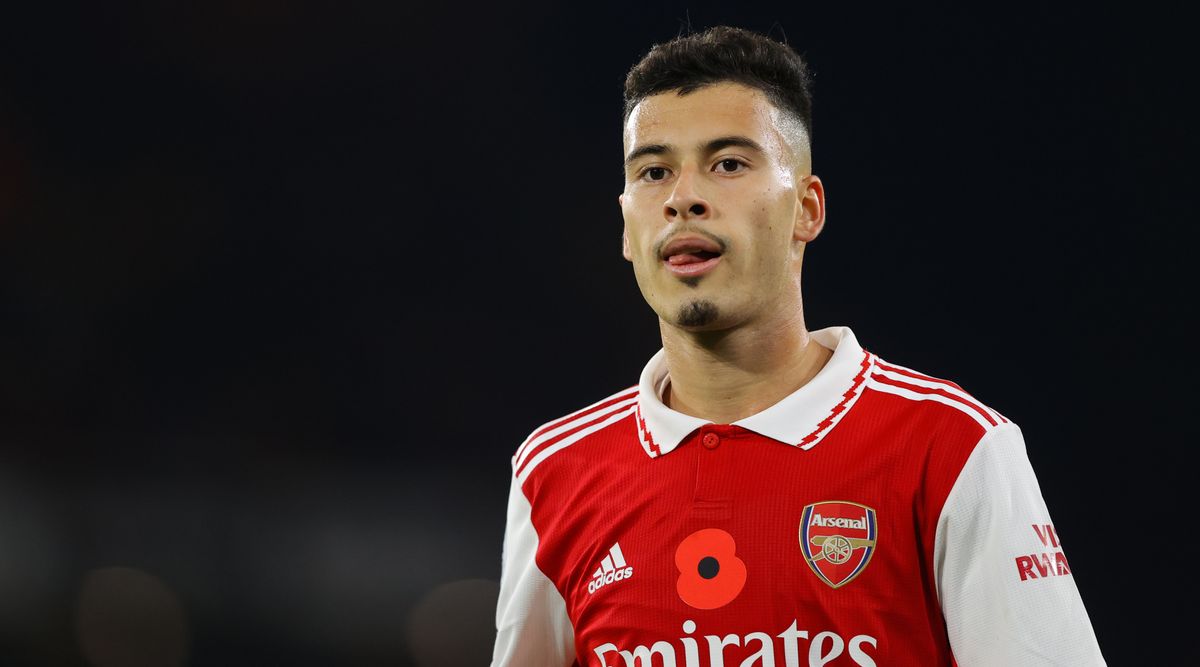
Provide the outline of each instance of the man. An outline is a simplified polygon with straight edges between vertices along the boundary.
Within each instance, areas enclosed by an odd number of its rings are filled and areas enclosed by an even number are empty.
[[[650,360],[636,386],[537,429],[515,452],[493,665],[511,666],[689,667],[858,665],[1087,666],[1104,663],[1015,424],[953,384],[889,363],[862,348],[848,327],[806,330],[799,285],[803,253],[825,222],[823,185],[811,169],[809,79],[804,63],[790,48],[758,35],[732,28],[717,28],[655,47],[627,76],[624,136],[623,252],[649,305],[659,316],[663,349]]]

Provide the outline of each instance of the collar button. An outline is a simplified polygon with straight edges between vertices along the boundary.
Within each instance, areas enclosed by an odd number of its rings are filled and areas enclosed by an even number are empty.
[[[716,449],[720,443],[720,438],[716,433],[705,433],[702,439],[702,445],[706,448],[710,450]]]

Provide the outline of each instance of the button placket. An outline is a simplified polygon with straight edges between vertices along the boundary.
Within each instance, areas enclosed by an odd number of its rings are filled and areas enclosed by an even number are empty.
[[[701,430],[695,437],[699,446],[697,450],[697,472],[694,501],[707,507],[711,510],[719,506],[727,509],[731,491],[729,487],[729,470],[735,448],[729,439],[732,434],[727,432],[727,427],[709,425]]]

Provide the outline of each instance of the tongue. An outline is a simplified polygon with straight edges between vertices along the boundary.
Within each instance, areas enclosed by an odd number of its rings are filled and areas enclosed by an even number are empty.
[[[684,265],[706,261],[706,258],[697,254],[686,253],[673,255],[668,257],[668,263],[671,265]]]

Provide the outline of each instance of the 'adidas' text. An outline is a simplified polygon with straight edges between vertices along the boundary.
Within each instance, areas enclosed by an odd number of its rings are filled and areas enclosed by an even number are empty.
[[[627,565],[619,545],[615,543],[609,550],[608,554],[602,560],[601,567],[596,570],[588,586],[588,593],[592,594],[601,587],[621,580],[630,578],[633,574],[633,567]]]

